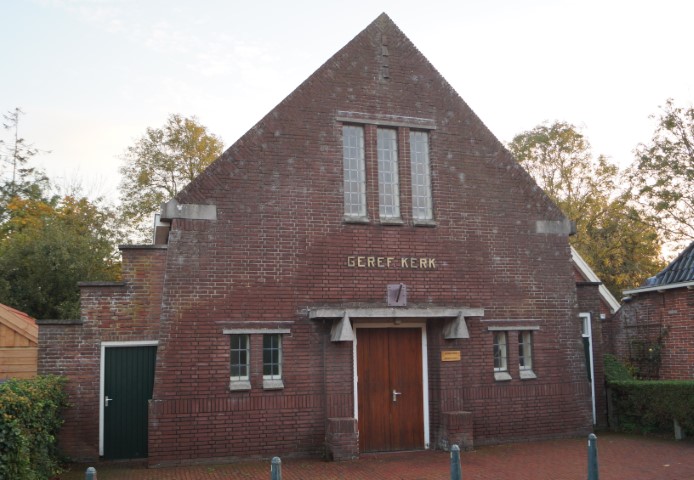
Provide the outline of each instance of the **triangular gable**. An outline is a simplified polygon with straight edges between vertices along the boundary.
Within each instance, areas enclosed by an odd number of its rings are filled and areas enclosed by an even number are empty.
[[[286,122],[294,122],[298,111],[305,116],[308,111],[325,119],[326,126],[340,113],[348,120],[347,113],[359,115],[359,121],[367,121],[369,105],[380,105],[384,89],[427,90],[433,85],[439,86],[449,108],[454,111],[460,134],[464,135],[462,142],[471,148],[470,154],[484,161],[495,164],[496,168],[510,175],[546,218],[564,219],[563,213],[474,112],[448,82],[391,19],[387,14],[383,13],[330,58],[229,148],[179,193],[175,197],[180,204],[206,204],[210,202],[209,189],[218,187],[217,172],[230,168],[228,162],[235,164],[231,169],[239,172],[248,167],[249,159],[261,157],[267,142],[272,142],[270,135],[281,135]],[[355,92],[331,92],[341,98],[332,102],[354,110],[350,112],[323,110],[316,106],[317,99],[313,92],[329,89],[334,79],[339,76],[354,78]],[[394,115],[416,120],[433,113],[415,102],[402,102],[392,107]],[[408,66],[417,64],[419,73],[414,80]]]
[[[26,338],[33,343],[38,343],[38,326],[33,318],[26,314],[3,304],[0,304],[0,324],[12,330],[18,334]]]
[[[581,274],[587,281],[594,282],[600,282],[599,291],[600,295],[603,300],[610,308],[612,313],[614,313],[620,308],[620,304],[616,299],[604,285],[595,273],[575,249],[571,246],[572,261]]]

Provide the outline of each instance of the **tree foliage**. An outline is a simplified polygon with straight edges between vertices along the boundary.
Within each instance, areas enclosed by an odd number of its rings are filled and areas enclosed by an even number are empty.
[[[23,113],[19,107],[3,115],[3,129],[10,135],[8,140],[0,139],[0,223],[6,219],[8,203],[15,197],[38,199],[43,199],[49,187],[48,179],[42,171],[29,165],[30,159],[37,154],[38,150],[19,135],[19,125],[20,117]]]
[[[569,239],[572,244],[615,296],[619,297],[621,290],[639,285],[648,277],[660,270],[663,265],[660,255],[660,243],[656,230],[645,222],[642,214],[635,206],[628,192],[619,190],[619,169],[603,156],[593,157],[589,143],[576,127],[566,122],[538,125],[532,130],[517,135],[509,145],[511,152],[570,220],[576,222],[578,233]]]
[[[669,240],[688,243],[694,240],[694,107],[684,108],[676,106],[672,99],[668,99],[657,118],[657,126],[649,143],[639,145],[636,150],[636,159],[629,175],[634,190],[639,200],[653,215],[655,221]]]
[[[107,281],[116,279],[119,275],[119,265],[114,249],[116,230],[113,220],[113,212],[83,198],[66,196],[58,200],[47,201],[14,197],[8,204],[8,218],[0,227],[0,302],[10,305],[40,319],[52,318],[69,319],[79,317],[79,296],[78,281]]]
[[[122,177],[120,192],[124,219],[135,228],[142,222],[149,222],[152,214],[159,211],[161,203],[168,201],[181,189],[198,175],[222,153],[223,143],[218,137],[208,132],[195,117],[185,118],[177,114],[169,116],[164,126],[160,128],[147,128],[146,133],[131,146],[127,150],[123,158],[124,163],[120,170]]]

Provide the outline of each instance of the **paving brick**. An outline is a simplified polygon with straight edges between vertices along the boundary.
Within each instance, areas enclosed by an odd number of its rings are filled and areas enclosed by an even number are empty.
[[[464,480],[584,480],[587,476],[587,440],[583,438],[568,439],[482,447],[470,452],[461,452],[462,471]],[[613,434],[601,434],[598,440],[599,471],[601,480],[694,480],[694,440],[676,442],[672,440]],[[316,459],[284,459],[282,467],[283,480],[448,480],[450,471],[449,454],[439,451],[420,451],[392,454],[364,455],[358,460],[342,462],[328,462]],[[270,478],[270,460],[255,460],[237,463],[148,469],[142,466],[136,468],[116,465],[97,465],[98,480],[265,480]],[[60,476],[58,480],[83,480],[87,465],[73,465],[72,471]]]

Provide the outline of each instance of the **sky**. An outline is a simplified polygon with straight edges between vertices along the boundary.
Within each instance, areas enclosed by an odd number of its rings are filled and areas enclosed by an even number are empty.
[[[42,151],[33,160],[60,186],[81,184],[87,194],[117,202],[121,155],[150,127],[162,127],[171,113],[194,116],[228,147],[381,13],[385,11],[503,143],[544,122],[567,121],[582,129],[595,155],[603,154],[624,167],[632,161],[634,147],[650,140],[656,123],[651,117],[669,97],[686,108],[694,103],[694,67],[691,32],[694,4],[691,0],[581,0],[457,0],[453,1],[303,0],[285,1],[189,0],[0,0],[0,45],[0,113],[22,108],[18,135]]]

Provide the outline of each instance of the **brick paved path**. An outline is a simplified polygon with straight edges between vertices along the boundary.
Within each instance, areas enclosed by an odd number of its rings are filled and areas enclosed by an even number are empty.
[[[464,480],[585,480],[587,476],[587,439],[570,439],[487,447],[482,447],[473,452],[462,452],[461,459]],[[598,439],[598,452],[601,480],[694,480],[694,442],[688,440],[683,442],[614,434],[601,434]],[[449,480],[449,454],[438,451],[423,451],[393,454],[367,455],[356,461],[336,463],[313,459],[285,459],[282,466],[283,480],[379,480],[383,479],[422,480]],[[270,461],[250,461],[232,464],[150,469],[119,466],[96,465],[98,472],[98,480],[266,480],[270,478]],[[73,471],[61,476],[61,480],[83,480],[86,466],[75,465]]]

